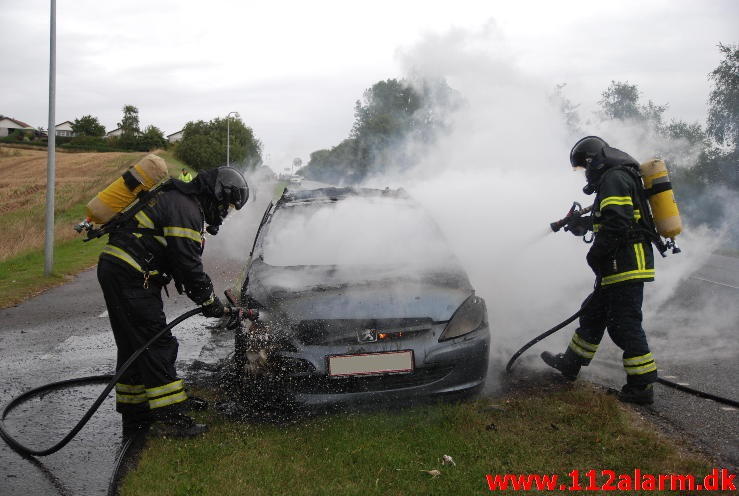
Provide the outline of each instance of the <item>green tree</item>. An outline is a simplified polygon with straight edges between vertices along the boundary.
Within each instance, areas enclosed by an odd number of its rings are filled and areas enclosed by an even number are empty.
[[[739,45],[728,45],[718,44],[719,49],[723,55],[723,59],[717,68],[709,74],[709,79],[714,86],[709,96],[709,106],[707,124],[708,133],[720,144],[731,147],[736,151],[737,144],[739,144]]]
[[[71,127],[76,136],[86,136],[101,137],[105,135],[105,127],[101,124],[97,118],[91,115],[84,115],[83,117],[75,119]]]
[[[640,104],[640,92],[637,85],[626,82],[611,81],[609,87],[601,94],[602,98],[599,102],[603,113],[608,118],[622,120],[638,120],[652,123],[658,127],[662,125],[662,121],[663,113],[667,110],[667,105],[658,105],[650,100],[646,105]]]
[[[559,111],[569,131],[577,134],[581,134],[580,125],[580,118],[578,110],[579,105],[574,104],[570,99],[565,96],[564,89],[566,87],[566,83],[561,83],[556,85],[553,91],[549,96],[549,100]]]
[[[125,105],[122,110],[123,114],[122,121],[118,123],[118,127],[122,130],[123,134],[129,133],[134,134],[140,132],[139,123],[139,112],[136,106],[130,105]]]
[[[365,91],[363,97],[363,102],[355,101],[355,121],[351,133],[353,137],[372,136],[394,136],[412,126],[413,115],[421,106],[421,95],[406,82],[395,79],[389,79],[377,83]]]
[[[136,150],[142,149],[139,142],[140,129],[139,128],[139,115],[137,107],[130,105],[125,105],[122,110],[123,114],[122,121],[118,123],[118,126],[122,132],[118,139],[118,146],[125,149]]]
[[[639,91],[636,85],[629,84],[628,82],[623,82],[611,81],[610,86],[602,93],[602,97],[599,103],[606,117],[613,119],[621,119],[621,120],[640,117],[639,106]]]
[[[714,157],[714,151],[711,147],[710,141],[704,129],[699,122],[690,123],[680,120],[673,120],[662,128],[662,135],[666,138],[669,146],[666,150],[662,150],[657,154],[664,157],[668,164],[679,166],[672,170],[673,180],[680,183],[686,183],[705,182],[708,177],[713,174],[707,171],[712,168],[711,163]]]
[[[389,167],[402,170],[418,162],[417,150],[423,147],[404,147],[408,141],[428,143],[434,140],[438,132],[446,128],[445,116],[458,102],[458,97],[443,81],[431,82],[424,81],[414,85],[405,80],[389,79],[376,83],[365,91],[362,100],[355,103],[354,123],[349,137],[333,148],[314,152],[308,164],[301,172],[311,178],[333,183],[357,183],[373,173],[383,172]]]
[[[176,156],[191,167],[198,170],[226,165],[227,132],[230,127],[230,159],[232,164],[237,164],[251,169],[262,164],[261,150],[263,144],[255,137],[252,129],[246,126],[240,118],[230,118],[230,125],[224,118],[216,118],[207,122],[201,120],[188,122],[183,129],[183,136],[175,151]]]
[[[164,136],[162,131],[157,127],[153,125],[150,125],[145,128],[144,132],[138,137],[139,150],[148,151],[159,148],[166,148],[168,143]]]

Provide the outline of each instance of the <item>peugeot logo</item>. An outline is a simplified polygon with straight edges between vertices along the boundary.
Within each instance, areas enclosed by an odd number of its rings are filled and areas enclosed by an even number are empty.
[[[377,342],[377,331],[373,329],[365,329],[357,332],[357,336],[359,343]]]

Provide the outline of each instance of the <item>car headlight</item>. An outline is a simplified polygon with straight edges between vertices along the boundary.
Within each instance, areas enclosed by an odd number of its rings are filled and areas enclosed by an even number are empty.
[[[443,341],[464,335],[476,330],[485,324],[486,316],[486,307],[483,299],[473,295],[468,298],[455,312],[440,336],[439,341]]]

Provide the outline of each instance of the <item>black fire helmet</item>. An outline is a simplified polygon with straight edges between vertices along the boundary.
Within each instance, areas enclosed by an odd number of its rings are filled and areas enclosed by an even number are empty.
[[[219,204],[227,208],[232,204],[236,210],[240,210],[247,202],[249,197],[249,188],[243,175],[237,169],[230,167],[220,167],[216,169],[217,175],[214,187],[214,195]]]
[[[244,177],[237,169],[225,166],[200,171],[193,181],[189,183],[173,180],[173,186],[185,194],[196,196],[201,205],[208,228],[209,233],[215,235],[227,214],[230,206],[240,210],[247,203],[249,196],[249,189]]]
[[[589,165],[599,168],[602,164],[602,160],[594,160],[597,156],[602,158],[604,149],[609,146],[604,140],[596,136],[586,136],[578,141],[573,147],[570,153],[570,162],[573,167],[581,167],[587,169]]]

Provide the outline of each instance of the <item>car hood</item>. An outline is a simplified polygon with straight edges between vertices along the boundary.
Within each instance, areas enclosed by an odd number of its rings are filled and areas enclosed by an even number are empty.
[[[430,318],[435,321],[447,321],[464,300],[474,293],[468,279],[462,269],[453,264],[443,268],[421,269],[417,267],[379,266],[271,266],[258,259],[249,270],[248,295],[268,310],[280,314],[292,321],[324,319]]]

